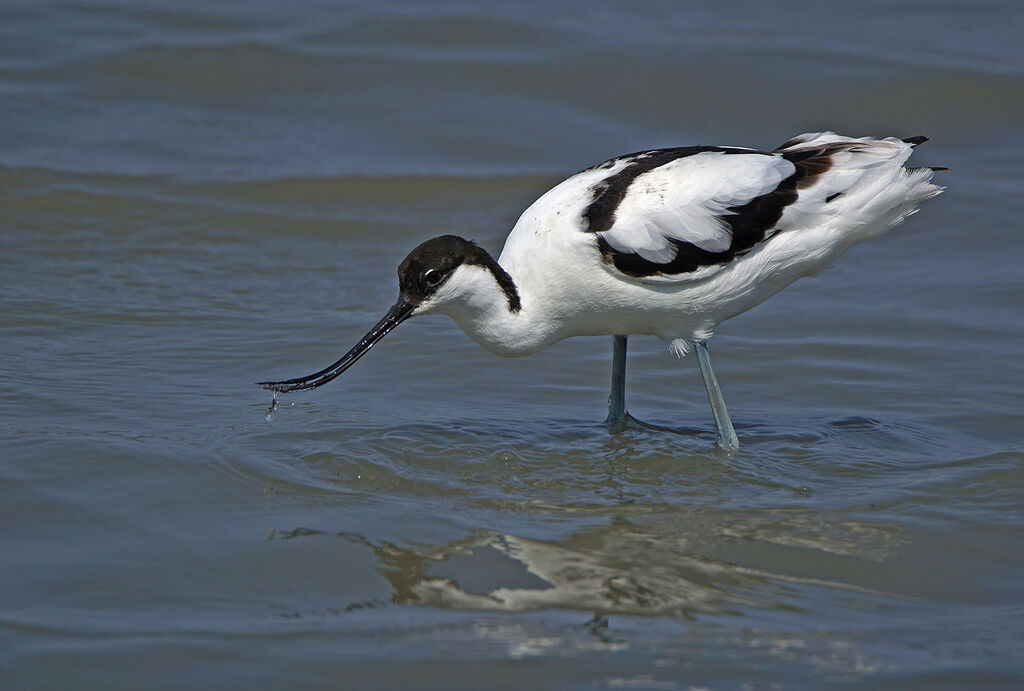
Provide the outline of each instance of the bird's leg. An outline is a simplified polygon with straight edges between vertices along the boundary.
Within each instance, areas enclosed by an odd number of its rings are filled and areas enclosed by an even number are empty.
[[[611,393],[609,399],[609,410],[606,422],[616,431],[621,430],[625,422],[626,414],[624,395],[625,395],[625,371],[627,344],[627,335],[614,335],[613,340],[613,358],[611,384]]]
[[[695,345],[696,354],[716,424],[719,446],[728,451],[735,451],[739,446],[739,442],[724,401],[722,394],[712,367],[706,341],[697,341]]]

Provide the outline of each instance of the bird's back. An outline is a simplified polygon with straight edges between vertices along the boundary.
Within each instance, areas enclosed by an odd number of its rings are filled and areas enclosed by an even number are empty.
[[[621,320],[632,304],[649,313],[652,326],[644,331],[669,336],[664,323],[676,318],[680,326],[670,330],[681,338],[700,338],[722,320],[752,307],[798,278],[822,270],[851,245],[880,234],[913,213],[919,203],[942,190],[931,183],[932,169],[903,167],[913,148],[925,138],[851,138],[829,132],[799,135],[771,152],[733,147],[690,147],[647,151],[620,157],[575,174],[549,191],[526,210],[510,234],[499,262],[556,310],[556,290],[563,301],[561,308],[578,314],[609,309]],[[588,328],[593,332],[603,321],[597,316]],[[700,313],[700,325],[686,315]]]

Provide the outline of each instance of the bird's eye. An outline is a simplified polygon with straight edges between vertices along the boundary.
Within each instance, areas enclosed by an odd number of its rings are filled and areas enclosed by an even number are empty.
[[[440,282],[444,275],[439,271],[434,269],[430,269],[423,273],[423,278],[427,284],[432,285],[436,285]]]

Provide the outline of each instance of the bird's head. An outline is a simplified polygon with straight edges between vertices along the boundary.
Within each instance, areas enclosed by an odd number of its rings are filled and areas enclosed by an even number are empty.
[[[445,307],[465,299],[473,290],[475,270],[484,268],[494,261],[487,252],[471,241],[452,235],[443,235],[426,241],[411,251],[398,268],[399,300],[414,307],[410,316],[445,311]]]
[[[332,380],[344,372],[384,336],[410,317],[437,312],[449,312],[471,303],[477,296],[494,291],[495,287],[506,295],[510,311],[519,311],[519,298],[514,283],[487,252],[471,241],[452,235],[443,235],[426,241],[411,251],[398,267],[399,297],[397,301],[368,333],[338,361],[321,371],[304,377],[275,382],[259,382],[260,386],[275,392],[287,392],[315,388]]]

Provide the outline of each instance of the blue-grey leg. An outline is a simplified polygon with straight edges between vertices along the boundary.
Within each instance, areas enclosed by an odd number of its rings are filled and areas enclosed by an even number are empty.
[[[726,407],[722,394],[712,367],[706,342],[695,342],[695,348],[697,357],[716,424],[719,446],[728,451],[733,451],[739,448],[739,442]]]
[[[627,335],[614,335],[613,340],[613,358],[611,384],[611,393],[609,399],[609,410],[606,422],[614,427],[622,425],[626,417],[625,400],[625,373],[627,342]]]

